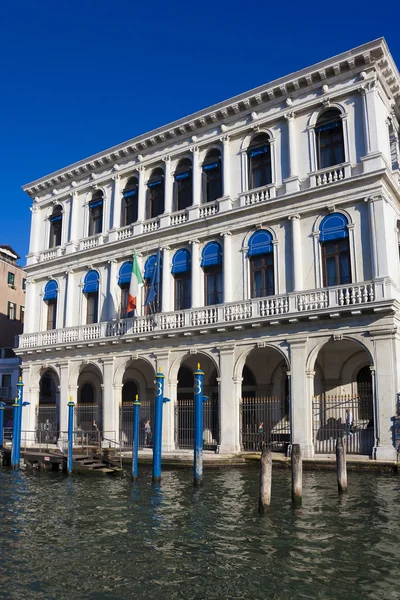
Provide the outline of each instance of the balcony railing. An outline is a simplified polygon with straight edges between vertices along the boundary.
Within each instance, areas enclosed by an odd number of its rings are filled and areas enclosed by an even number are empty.
[[[175,331],[217,325],[240,327],[247,321],[259,322],[262,318],[274,322],[293,316],[304,317],[308,313],[329,309],[336,311],[346,307],[360,307],[397,297],[398,293],[389,280],[381,280],[301,292],[293,292],[286,294],[212,306],[204,307],[134,318],[66,328],[36,333],[27,333],[19,336],[19,347],[25,349],[79,342],[91,343],[96,340],[127,335],[137,335]]]
[[[310,174],[310,187],[317,187],[326,185],[338,182],[344,179],[348,179],[351,175],[351,163],[342,163],[344,164],[337,165],[327,168],[321,169]]]

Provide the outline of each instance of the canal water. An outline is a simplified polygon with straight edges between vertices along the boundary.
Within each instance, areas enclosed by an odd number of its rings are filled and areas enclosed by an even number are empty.
[[[0,599],[37,600],[219,599],[282,600],[311,598],[326,599],[400,599],[400,549],[399,498],[400,480],[395,475],[349,473],[349,494],[338,498],[334,472],[306,472],[303,476],[304,493],[302,508],[292,508],[290,497],[290,472],[274,470],[272,507],[268,515],[261,517],[257,514],[259,472],[253,468],[206,471],[203,488],[193,489],[191,471],[164,471],[161,486],[152,486],[150,470],[142,469],[138,483],[134,484],[127,478],[73,476],[69,478],[57,473],[31,473],[0,470]]]

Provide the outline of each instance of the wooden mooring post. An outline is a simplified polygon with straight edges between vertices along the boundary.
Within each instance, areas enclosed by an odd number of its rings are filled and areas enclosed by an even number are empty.
[[[292,502],[297,504],[301,504],[302,500],[302,462],[300,446],[299,444],[293,444],[291,451],[291,461],[292,483]]]
[[[337,475],[338,489],[339,493],[347,492],[347,475],[346,456],[343,438],[339,438],[341,439],[337,439],[336,446],[336,463]]]
[[[272,460],[271,449],[267,446],[262,447],[262,452],[260,462],[260,483],[259,506],[259,513],[263,513],[268,510],[269,510],[271,501],[272,472]]]

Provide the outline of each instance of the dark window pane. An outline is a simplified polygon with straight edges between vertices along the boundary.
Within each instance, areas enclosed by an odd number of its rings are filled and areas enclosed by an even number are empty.
[[[98,322],[98,292],[92,292],[87,294],[86,293],[87,299],[87,324],[93,324]]]
[[[333,286],[338,285],[338,282],[336,266],[336,257],[334,256],[332,257],[328,257],[326,260],[326,285],[329,286]]]
[[[321,169],[336,165],[344,162],[345,158],[344,153],[344,147],[342,121],[337,111],[329,111],[329,115],[326,119],[323,114],[318,121],[316,128],[316,133],[318,156],[318,168]]]
[[[187,309],[191,307],[191,279],[190,274],[182,274],[182,276],[175,278],[175,310],[182,310]]]
[[[51,330],[56,329],[56,320],[57,304],[57,300],[50,300],[52,301],[48,301],[47,320],[47,330]]]
[[[272,252],[267,254],[256,257],[250,259],[252,297],[263,297],[275,294],[274,287],[274,275],[273,256]]]
[[[220,265],[205,271],[205,300],[206,306],[209,306],[222,303],[223,301],[223,281],[222,270]]]
[[[192,205],[192,176],[191,171],[186,178],[176,181],[175,184],[177,187],[178,200],[177,205],[177,210],[183,210]]]

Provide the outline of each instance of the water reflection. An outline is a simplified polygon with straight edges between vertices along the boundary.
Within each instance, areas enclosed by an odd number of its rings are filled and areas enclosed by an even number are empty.
[[[271,512],[262,517],[257,514],[259,476],[257,470],[230,469],[206,472],[203,487],[193,488],[191,471],[165,471],[160,485],[152,485],[150,469],[141,469],[139,480],[83,477],[64,477],[58,474],[0,471],[0,535],[3,559],[0,563],[0,598],[61,600],[151,598],[175,599],[184,598],[283,598],[400,598],[396,585],[400,574],[398,543],[400,528],[397,517],[398,480],[394,477],[349,473],[349,494],[338,497],[335,473],[303,473],[303,506],[292,509],[289,472],[274,471]]]

